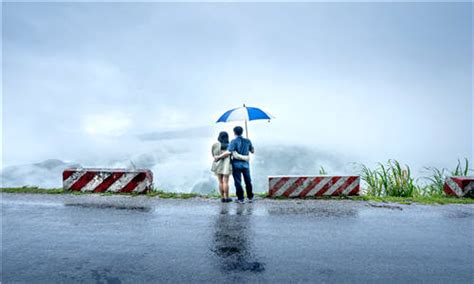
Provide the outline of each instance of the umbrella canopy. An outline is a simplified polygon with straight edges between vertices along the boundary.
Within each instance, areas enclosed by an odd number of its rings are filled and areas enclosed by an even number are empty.
[[[230,110],[226,112],[218,119],[216,123],[222,122],[239,121],[245,121],[245,129],[247,138],[248,138],[248,134],[247,121],[258,120],[270,120],[273,118],[271,115],[260,109],[255,107],[247,107],[244,103],[243,107],[235,108]]]
[[[269,120],[273,117],[271,115],[258,108],[254,107],[248,107],[244,105],[243,107],[235,108],[228,111],[223,114],[217,121],[217,123],[221,122],[240,121],[264,120]]]

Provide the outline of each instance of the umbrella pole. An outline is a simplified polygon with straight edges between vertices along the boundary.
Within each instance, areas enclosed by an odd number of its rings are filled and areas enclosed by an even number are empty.
[[[247,120],[245,120],[245,129],[247,140],[249,138],[248,131]]]

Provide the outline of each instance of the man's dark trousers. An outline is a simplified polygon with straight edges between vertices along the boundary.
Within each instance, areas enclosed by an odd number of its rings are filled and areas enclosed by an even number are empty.
[[[244,194],[242,186],[242,181],[241,179],[243,175],[247,196],[247,198],[252,199],[253,197],[252,182],[251,184],[250,170],[251,169],[247,168],[234,167],[233,169],[233,173],[232,173],[236,190],[236,194],[238,199],[240,200],[244,200]]]

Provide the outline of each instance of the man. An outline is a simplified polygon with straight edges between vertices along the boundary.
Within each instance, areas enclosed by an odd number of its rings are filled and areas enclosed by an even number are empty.
[[[242,186],[242,175],[245,183],[247,197],[250,204],[253,200],[253,192],[250,173],[250,169],[248,160],[242,160],[233,158],[232,161],[232,173],[236,190],[236,194],[238,199],[237,202],[244,204],[244,194]],[[230,143],[227,150],[215,159],[218,160],[224,158],[232,154],[234,151],[241,155],[246,156],[250,153],[254,154],[254,148],[250,140],[242,137],[243,131],[243,127],[238,126],[233,129],[235,137]]]

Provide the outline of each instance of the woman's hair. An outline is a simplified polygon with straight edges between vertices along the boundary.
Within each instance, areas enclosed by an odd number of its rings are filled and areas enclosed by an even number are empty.
[[[221,150],[227,150],[229,143],[229,137],[227,132],[224,131],[219,133],[218,140],[221,144]]]

